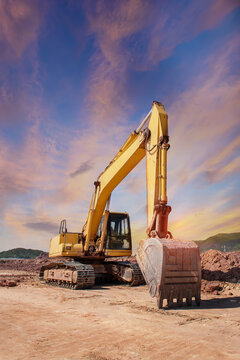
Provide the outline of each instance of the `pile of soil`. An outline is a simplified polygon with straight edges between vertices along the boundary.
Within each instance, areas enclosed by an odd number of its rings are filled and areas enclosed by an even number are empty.
[[[209,250],[201,254],[202,278],[209,281],[222,281],[236,283],[240,280],[240,251],[228,252],[222,252],[218,250]]]

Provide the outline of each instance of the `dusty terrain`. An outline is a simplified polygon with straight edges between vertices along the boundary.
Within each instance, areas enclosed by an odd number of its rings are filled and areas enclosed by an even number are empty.
[[[203,280],[202,307],[182,308],[158,310],[154,299],[149,296],[146,285],[133,288],[123,285],[99,286],[89,290],[80,290],[76,291],[48,286],[39,283],[35,267],[32,272],[23,270],[26,260],[18,264],[18,270],[7,269],[7,265],[2,264],[0,272],[0,280],[14,279],[17,285],[12,287],[0,286],[0,360],[17,359],[17,360],[34,359],[88,360],[157,359],[240,359],[240,285],[236,280],[229,282],[217,281],[211,282]],[[211,265],[211,259],[206,262]],[[236,268],[236,263],[231,266]]]

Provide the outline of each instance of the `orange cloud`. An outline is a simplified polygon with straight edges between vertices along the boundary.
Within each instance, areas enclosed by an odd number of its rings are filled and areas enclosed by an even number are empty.
[[[25,193],[29,191],[32,187],[38,187],[42,177],[41,172],[44,164],[45,158],[42,143],[39,136],[37,126],[34,125],[30,127],[26,136],[24,144],[18,148],[6,143],[7,142],[0,138],[0,192],[2,196],[8,194],[9,195]]]
[[[192,208],[190,212],[183,214],[179,220],[170,221],[169,227],[175,238],[183,239],[188,240],[201,240],[221,232],[232,232],[239,231],[239,226],[240,210],[238,206],[233,207],[219,213],[219,205],[216,201],[211,207],[209,203],[208,206]]]
[[[229,162],[224,166],[216,169],[213,168],[206,171],[205,173],[207,180],[211,183],[222,180],[223,179],[227,176],[236,174],[240,174],[240,155]]]

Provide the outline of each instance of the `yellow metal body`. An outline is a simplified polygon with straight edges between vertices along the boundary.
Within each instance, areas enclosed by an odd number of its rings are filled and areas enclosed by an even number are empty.
[[[146,151],[146,170],[147,192],[147,214],[148,226],[149,226],[153,216],[154,211],[154,207],[159,201],[167,203],[167,198],[166,187],[167,177],[166,172],[167,168],[166,163],[167,165],[167,155],[166,150],[161,143],[161,140],[168,138],[168,116],[164,108],[164,106],[158,103],[153,103],[152,114],[148,125],[151,135],[148,141]]]
[[[67,233],[63,234],[63,233],[56,236],[50,240],[50,246],[49,257],[81,257],[85,256],[85,255],[82,244],[78,244],[79,234],[77,233]],[[104,253],[104,257],[112,257],[131,256],[133,251],[124,249],[125,250],[120,250],[106,249]]]
[[[163,105],[157,102],[153,102],[152,109],[143,123],[129,137],[116,155],[106,168],[100,175],[95,183],[95,190],[93,194],[87,220],[83,229],[83,236],[84,242],[79,243],[79,234],[70,234],[72,233],[61,234],[52,239],[50,245],[50,256],[68,256],[79,257],[86,256],[90,247],[96,245],[96,236],[103,213],[105,218],[100,244],[98,248],[99,255],[108,256],[126,256],[131,255],[131,250],[114,250],[104,249],[104,241],[107,221],[108,211],[104,211],[109,198],[112,192],[117,186],[133,169],[146,155],[147,199],[147,208],[148,226],[150,225],[154,212],[154,205],[160,203],[167,204],[166,183],[166,175],[168,140],[168,117]],[[144,124],[148,122],[144,128]]]
[[[61,233],[50,240],[50,246],[49,257],[70,256],[74,257],[77,256],[82,253],[83,255],[83,245],[78,243],[79,239],[79,234],[77,233]]]

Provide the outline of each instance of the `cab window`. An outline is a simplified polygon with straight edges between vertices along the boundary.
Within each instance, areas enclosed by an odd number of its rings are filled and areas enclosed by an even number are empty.
[[[115,249],[130,250],[131,248],[131,240],[130,227],[129,218],[127,214],[118,214],[110,213],[108,221],[107,230],[107,249]]]

